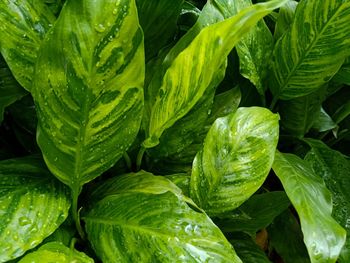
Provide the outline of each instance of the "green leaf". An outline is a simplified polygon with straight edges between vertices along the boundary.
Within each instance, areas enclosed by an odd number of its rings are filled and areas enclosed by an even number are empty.
[[[336,262],[346,238],[346,231],[336,222],[332,216],[332,199],[331,194],[320,177],[315,174],[307,162],[292,154],[284,154],[277,151],[275,156],[275,160],[273,164],[273,170],[281,181],[288,196],[295,208],[299,216],[306,246],[312,263],[317,262]]]
[[[181,195],[181,190],[165,178],[154,176],[148,173],[141,172],[137,174],[130,174],[119,176],[108,181],[96,191],[103,194],[101,200],[94,204],[90,210],[83,216],[88,237],[96,253],[103,262],[153,262],[226,262],[235,263],[241,262],[235,253],[233,249],[219,229],[215,226],[207,215],[198,209],[193,210],[185,201],[185,197]]]
[[[311,128],[318,117],[321,110],[322,98],[321,94],[318,91],[309,95],[286,101],[280,101],[280,108],[279,112],[281,116],[281,125],[288,133],[298,137],[303,137]]]
[[[277,20],[276,22],[274,36],[277,41],[285,32],[289,30],[290,27],[293,23],[296,8],[298,4],[299,3],[293,0],[289,0],[285,5],[281,7],[279,11]]]
[[[271,168],[278,139],[279,128],[278,124],[279,116],[264,108],[252,107],[250,108],[240,108],[234,113],[222,118],[217,119],[209,131],[203,145],[203,147],[197,154],[193,162],[193,166],[191,178],[191,198],[210,215],[217,215],[232,210],[240,205],[250,197],[264,182]]]
[[[186,196],[190,196],[190,175],[186,174],[174,174],[165,176],[165,177],[172,182],[183,191],[181,192]]]
[[[307,95],[313,92],[321,87],[331,79],[337,72],[343,63],[346,56],[350,54],[349,48],[350,30],[350,1],[346,0],[326,0],[322,1],[316,0],[302,0],[297,7],[294,20],[292,25],[288,32],[284,34],[275,47],[271,66],[272,72],[270,82],[270,87],[276,100],[281,99],[286,100]]]
[[[38,263],[47,262],[66,263],[70,263],[74,262],[79,263],[92,263],[95,261],[90,258],[82,252],[78,252],[77,250],[73,249],[67,247],[61,243],[57,242],[52,242],[46,244],[42,246],[36,251],[30,253],[21,259],[18,263]]]
[[[343,154],[330,148],[321,141],[312,139],[305,139],[304,141],[312,148],[305,157],[305,160],[309,162],[316,174],[324,180],[328,188],[332,194],[334,207],[332,215],[347,231],[347,240],[339,258],[340,263],[344,262],[345,263],[350,261],[350,195],[349,191],[350,187],[350,180],[349,175],[350,167],[350,163]]]
[[[350,101],[342,105],[341,106],[335,113],[333,117],[334,120],[336,124],[338,124],[342,122],[344,120],[350,115]]]
[[[316,130],[319,132],[323,132],[331,130],[337,127],[337,125],[324,109],[321,106],[321,111],[319,112],[319,116],[315,119],[311,128]]]
[[[4,61],[1,55],[0,56],[0,124],[3,120],[4,112],[5,108],[21,98],[27,94],[27,93],[17,82],[14,78],[11,72]]]
[[[78,193],[83,184],[95,178],[114,165],[133,142],[138,132],[142,115],[144,70],[143,38],[142,31],[138,24],[137,11],[134,1],[124,0],[103,0],[99,1],[87,0],[67,1],[62,10],[59,18],[43,43],[36,66],[35,89],[34,96],[37,109],[38,120],[37,140],[49,169],[58,178]]]
[[[273,219],[287,209],[290,204],[289,200],[285,193],[281,191],[276,191],[260,194],[254,195],[250,198],[238,208],[234,210],[232,214],[225,215],[224,217],[217,220],[215,222],[220,228],[224,232],[233,232],[242,231],[254,235],[260,230],[267,227],[268,225],[272,223]]]
[[[284,263],[311,263],[304,243],[303,242],[303,235],[301,231],[299,223],[290,210],[284,211],[284,213],[277,217],[268,229],[269,238],[271,246],[273,247],[282,258]]]
[[[337,73],[332,80],[333,81],[338,83],[347,84],[345,85],[350,85],[350,61],[346,61],[346,64],[345,62]]]
[[[38,158],[31,157],[29,158],[16,159],[0,161],[0,245],[1,249],[0,258],[0,262],[4,262],[18,257],[39,244],[48,236],[55,231],[62,222],[66,219],[70,207],[69,194],[65,186],[52,177],[43,164]]]
[[[268,258],[264,252],[249,236],[245,235],[239,235],[241,236],[230,239],[230,241],[233,245],[238,255],[244,263],[269,263],[271,262]]]
[[[174,60],[165,73],[156,99],[151,111],[151,116],[146,138],[148,138],[142,143],[145,148],[151,148],[159,144],[159,139],[165,130],[172,126],[175,122],[187,114],[200,99],[216,75],[216,73],[223,64],[228,54],[248,30],[255,26],[258,21],[263,17],[287,1],[271,1],[269,2],[255,5],[248,8],[231,18],[204,28],[200,32],[193,40]]]
[[[26,90],[31,91],[34,73],[34,67],[37,57],[39,48],[43,40],[46,33],[50,28],[56,19],[48,7],[44,4],[42,0],[20,0],[16,1],[0,1],[0,50],[8,65],[16,79]]]
[[[145,53],[148,59],[155,56],[159,51],[162,48],[173,38],[176,32],[177,26],[177,20],[180,14],[181,10],[184,0],[171,0],[173,1],[165,0],[152,1],[142,0],[136,0],[136,4],[137,4],[140,23],[144,33],[145,39]]]

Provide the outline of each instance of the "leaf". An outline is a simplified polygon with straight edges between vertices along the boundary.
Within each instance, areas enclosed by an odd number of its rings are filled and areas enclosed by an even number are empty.
[[[330,148],[321,141],[312,139],[303,139],[311,148],[311,149],[304,158],[312,167],[315,173],[323,179],[332,194],[334,207],[332,215],[337,221],[340,224],[347,230],[347,240],[338,261],[341,263],[350,262],[350,194],[348,189],[350,189],[350,180],[349,175],[350,167],[350,163],[343,154]]]
[[[271,246],[273,247],[282,258],[284,263],[311,263],[304,243],[303,242],[303,236],[300,227],[299,223],[290,210],[286,210],[286,211],[276,218],[269,228],[268,227],[268,232]]]
[[[262,96],[266,90],[265,80],[267,72],[268,62],[272,54],[274,42],[273,37],[269,29],[262,18],[241,40],[240,40],[236,47],[240,63],[240,74],[251,81]],[[228,12],[233,11],[231,15],[233,15],[246,8],[252,5],[252,0],[240,0],[236,1],[230,0],[233,7],[227,8]],[[218,2],[228,0],[215,0]]]
[[[0,54],[0,124],[3,120],[4,112],[5,108],[21,98],[27,94],[27,93],[17,82],[14,78],[11,72],[7,66]]]
[[[48,236],[55,231],[58,227],[66,218],[70,207],[69,194],[65,186],[54,179],[46,169],[44,165],[38,158],[32,157],[16,159],[0,161],[0,245],[1,249],[0,258],[0,262],[4,262],[18,257],[39,244]]]
[[[323,132],[331,130],[337,127],[337,125],[324,109],[321,106],[321,110],[317,119],[315,119],[311,128],[316,130],[319,132]]]
[[[163,132],[174,124],[178,120],[187,114],[200,99],[216,75],[217,70],[221,67],[229,53],[247,31],[254,26],[263,17],[269,13],[274,9],[282,5],[286,1],[271,1],[269,2],[252,6],[242,11],[237,15],[231,18],[204,28],[200,32],[187,47],[174,60],[164,75],[161,87],[158,92],[157,98],[152,108],[150,122],[146,138],[147,138],[143,143],[144,148],[151,148],[157,145]],[[211,67],[204,67],[209,64]]]
[[[50,28],[56,19],[48,7],[40,0],[18,0],[16,1],[0,1],[0,50],[8,65],[17,81],[28,91],[32,91],[32,84],[34,73],[34,67],[39,48],[43,40],[46,33]]]
[[[280,104],[281,125],[288,133],[298,137],[303,137],[312,127],[315,121],[318,117],[321,110],[322,101],[322,97],[319,91],[305,96],[294,99],[286,101],[281,101]]]
[[[275,159],[273,166],[273,170],[281,181],[284,188],[288,196],[295,208],[299,216],[305,243],[312,263],[317,262],[336,262],[345,241],[346,233],[344,229],[332,218],[332,201],[331,194],[325,185],[323,180],[315,174],[307,162],[292,154],[284,154],[276,151]]]
[[[95,261],[83,253],[67,247],[61,243],[57,242],[52,242],[46,244],[42,246],[36,251],[30,253],[20,260],[19,263],[39,263],[46,262],[67,263],[73,262],[82,263],[92,263]]]
[[[298,4],[298,2],[293,0],[289,0],[285,5],[280,8],[278,15],[278,17],[276,22],[274,36],[277,41],[285,32],[289,30],[290,27],[293,23],[296,8]]]
[[[180,14],[181,10],[184,0],[174,0],[170,1],[166,0],[151,1],[141,0],[136,0],[136,4],[137,4],[140,23],[144,33],[145,39],[145,53],[148,58],[150,58],[157,55],[158,51],[166,45],[174,36],[176,32],[177,26],[177,20]]]
[[[106,188],[109,194],[104,194],[100,201],[94,203],[92,208],[83,216],[88,237],[96,253],[103,262],[136,262],[142,260],[142,262],[172,262],[176,261],[187,262],[241,262],[224,236],[205,213],[197,209],[193,210],[185,201],[180,189],[165,178],[157,177],[145,172],[140,172],[136,174],[129,174],[116,177],[105,183],[97,192],[105,193]]]
[[[345,85],[350,85],[350,61],[346,61],[342,66],[338,72],[337,73],[332,80],[333,81],[338,83],[347,84]]]
[[[276,44],[271,65],[272,70],[271,72],[270,87],[275,99],[287,100],[307,95],[317,90],[330,80],[337,72],[343,63],[347,55],[349,55],[350,23],[350,1],[346,0],[326,0],[322,1],[316,0],[303,0],[297,6],[294,20],[291,27]]]
[[[333,117],[334,119],[336,124],[338,124],[340,123],[347,118],[350,114],[350,101],[341,106],[335,113]]]
[[[234,246],[237,253],[244,263],[269,263],[271,262],[268,258],[264,252],[249,236],[245,235],[241,235],[240,237],[235,237],[234,239],[230,239],[230,241],[233,245]]]
[[[272,223],[273,219],[287,209],[290,204],[289,200],[285,193],[281,191],[277,191],[273,192],[269,192],[261,194],[254,195],[245,202],[232,213],[224,216],[224,217],[214,221],[220,228],[224,232],[235,232],[240,231],[248,233],[254,235],[260,230],[267,227],[268,225]]]
[[[218,215],[232,210],[236,208],[249,198],[264,182],[271,168],[278,139],[278,115],[272,113],[264,108],[252,107],[250,108],[240,108],[234,113],[222,118],[217,119],[209,131],[203,145],[203,147],[197,154],[193,162],[191,181],[191,198],[210,215]]]
[[[186,174],[174,174],[170,175],[164,176],[173,183],[182,190],[183,195],[188,196],[190,196],[190,175]]]
[[[34,95],[38,118],[37,142],[44,156],[47,166],[54,175],[72,188],[76,195],[84,184],[95,178],[114,165],[133,142],[138,132],[142,115],[143,99],[144,61],[142,31],[138,24],[137,12],[134,1],[123,0],[81,1],[67,1],[57,21],[42,45],[36,68],[35,89]]]

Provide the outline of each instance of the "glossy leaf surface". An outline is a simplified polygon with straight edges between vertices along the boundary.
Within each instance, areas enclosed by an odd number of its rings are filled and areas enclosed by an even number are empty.
[[[32,91],[34,67],[37,57],[39,48],[44,38],[46,33],[50,28],[54,22],[55,18],[48,7],[40,0],[24,0],[14,1],[4,0],[0,2],[0,50],[16,79],[23,87],[29,91]]]
[[[32,252],[28,254],[19,261],[19,263],[40,263],[45,262],[66,263],[92,263],[95,261],[90,258],[83,253],[67,247],[61,243],[57,242],[52,242],[46,244],[42,246],[36,251]]]
[[[151,111],[149,127],[147,133],[147,138],[143,144],[147,148],[151,148],[157,145],[163,132],[170,127],[179,119],[189,112],[192,107],[198,102],[216,75],[217,70],[221,67],[230,51],[247,31],[256,25],[259,20],[276,8],[282,5],[286,1],[272,1],[252,6],[242,11],[235,16],[224,21],[205,27],[193,40],[174,60],[164,75],[156,100]]]
[[[250,197],[262,184],[270,171],[274,156],[278,139],[279,129],[278,123],[279,117],[264,108],[252,107],[250,108],[240,108],[234,113],[222,118],[216,120],[209,131],[203,145],[203,147],[197,154],[194,160],[191,178],[191,198],[210,215],[220,214],[232,210],[240,205]]]
[[[272,72],[270,86],[275,98],[286,100],[307,95],[317,90],[330,80],[337,72],[343,63],[350,50],[350,1],[336,0],[326,0],[322,1],[314,0],[304,0],[299,3],[297,7],[294,20],[292,25],[288,32],[278,41],[275,47],[272,62]]]
[[[96,177],[114,165],[134,140],[139,129],[142,114],[144,69],[143,38],[142,31],[138,24],[137,12],[134,1],[123,0],[79,1],[68,1],[62,10],[59,18],[45,40],[42,46],[36,67],[35,90],[34,94],[39,122],[37,132],[37,141],[43,153],[46,163],[53,174],[66,184],[77,190],[80,186]]]
[[[339,152],[331,149],[327,145],[320,141],[312,139],[306,139],[304,140],[311,148],[305,158],[311,165],[316,174],[322,178],[323,178],[328,188],[332,193],[334,208],[332,213],[334,217],[347,231],[347,240],[340,256],[339,262],[350,262],[350,195],[349,191],[350,187],[350,179],[349,175],[350,167],[350,162]]]
[[[32,157],[33,158],[13,159],[0,162],[0,246],[1,250],[0,257],[0,262],[4,262],[18,257],[42,242],[45,238],[55,231],[58,227],[66,218],[70,207],[69,194],[66,187],[54,178],[47,170],[44,165],[39,159]]]
[[[344,229],[338,224],[332,216],[332,199],[331,194],[320,177],[315,174],[307,162],[292,154],[284,154],[276,151],[275,160],[273,166],[273,170],[281,181],[288,196],[295,208],[299,216],[304,239],[311,261],[312,262],[336,262],[345,241],[346,233]]]
[[[139,261],[146,262],[172,262],[176,261],[187,262],[241,262],[230,245],[221,232],[212,222],[206,214],[199,210],[193,210],[186,202],[181,190],[165,178],[157,177],[144,172],[119,176],[101,186],[96,192],[106,193],[83,217],[88,237],[97,255],[105,262],[135,262]]]

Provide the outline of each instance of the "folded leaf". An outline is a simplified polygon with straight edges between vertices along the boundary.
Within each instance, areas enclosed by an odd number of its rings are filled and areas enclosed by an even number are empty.
[[[350,187],[350,180],[349,176],[350,166],[350,162],[341,153],[330,148],[321,141],[312,139],[305,139],[304,141],[312,148],[305,157],[305,160],[308,161],[317,175],[323,178],[328,188],[332,194],[334,207],[332,215],[347,231],[347,240],[342,250],[341,255],[338,261],[342,263],[350,262],[350,195],[349,191]]]
[[[0,54],[0,124],[3,120],[4,112],[5,108],[21,98],[27,94],[27,93],[18,83],[14,78],[10,70],[7,66]]]
[[[250,197],[264,182],[271,168],[277,144],[279,131],[278,121],[280,117],[264,108],[252,107],[250,108],[240,108],[234,113],[222,118],[217,119],[209,131],[203,145],[203,147],[197,154],[193,162],[193,168],[191,178],[191,198],[210,215],[217,215],[232,210],[240,205]]]
[[[87,0],[72,0],[66,2],[57,21],[42,45],[36,67],[34,98],[36,103],[38,119],[37,140],[49,168],[54,175],[78,193],[83,184],[95,178],[115,164],[132,143],[138,132],[142,115],[144,68],[143,39],[142,31],[138,23],[136,7],[134,1],[124,0],[105,0],[99,1]]]
[[[151,116],[146,138],[143,144],[144,147],[151,148],[157,145],[163,132],[170,127],[179,119],[186,115],[199,100],[205,92],[215,76],[217,71],[225,61],[226,57],[232,49],[246,32],[253,27],[263,17],[287,1],[275,1],[254,5],[244,10],[235,16],[222,22],[214,24],[204,28],[193,40],[174,60],[165,73],[157,98],[151,110]]]
[[[321,87],[331,79],[337,72],[343,63],[345,58],[350,54],[350,0],[301,0],[297,7],[294,20],[291,27],[276,44],[271,65],[272,71],[270,82],[270,87],[275,99],[281,99],[286,100],[307,95],[313,92]]]
[[[0,50],[16,79],[26,90],[31,91],[32,89],[34,67],[39,48],[43,40],[46,33],[50,28],[56,19],[48,7],[44,4],[42,0],[20,0],[16,1],[0,1]]]
[[[275,156],[275,160],[273,164],[273,170],[281,181],[284,188],[288,196],[295,208],[299,216],[306,246],[312,263],[320,262],[335,263],[344,244],[346,235],[346,231],[332,218],[332,199],[331,194],[320,177],[315,174],[307,162],[292,154],[283,154],[277,151]]]
[[[207,215],[198,209],[194,210],[188,205],[182,195],[181,190],[165,178],[154,176],[144,172],[136,174],[130,174],[116,177],[109,181],[96,192],[103,192],[103,189],[109,189],[107,194],[87,211],[83,217],[89,240],[96,253],[103,262],[153,262],[226,262],[235,263],[241,262],[235,253],[233,249],[219,229],[215,226]]]
[[[0,257],[0,262],[4,262],[18,257],[39,244],[48,236],[56,230],[59,226],[67,217],[70,206],[69,197],[69,193],[66,187],[49,174],[45,166],[39,159],[33,157],[31,158],[13,159],[0,162],[0,246],[1,250]]]
[[[95,261],[83,253],[67,247],[61,243],[57,242],[52,242],[46,244],[42,246],[36,251],[30,253],[21,259],[18,263],[38,263],[47,262],[68,263],[76,262],[79,263],[92,263]]]

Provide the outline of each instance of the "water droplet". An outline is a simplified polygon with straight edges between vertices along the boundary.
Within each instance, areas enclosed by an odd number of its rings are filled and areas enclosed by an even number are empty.
[[[96,26],[95,24],[95,29],[96,31],[101,33],[105,31],[106,29],[104,25],[102,24],[97,24]]]
[[[14,235],[13,238],[15,241],[19,241],[17,240],[19,239],[17,235]]]
[[[22,217],[21,217],[18,219],[19,223],[20,226],[24,226],[30,224],[31,224],[31,220],[28,218],[24,216]]]

